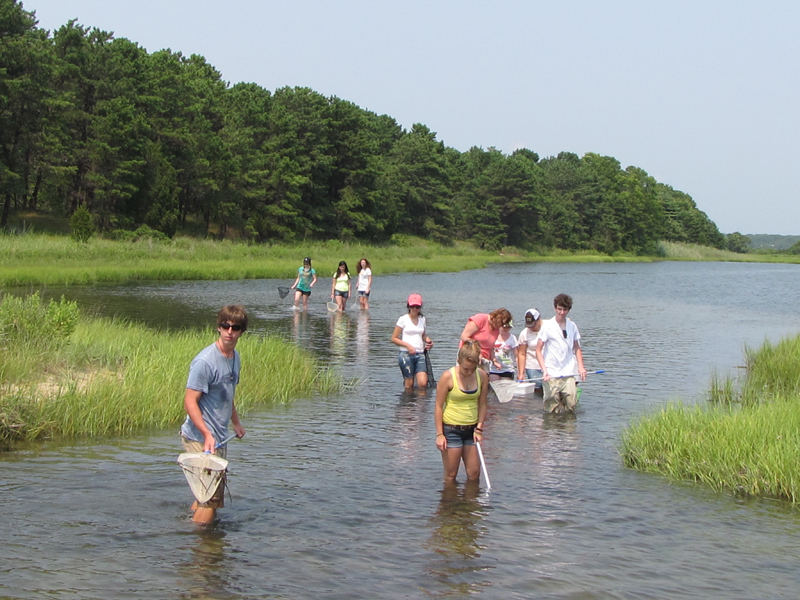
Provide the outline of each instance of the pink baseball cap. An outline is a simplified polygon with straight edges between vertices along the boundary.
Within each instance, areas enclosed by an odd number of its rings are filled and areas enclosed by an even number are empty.
[[[422,299],[421,295],[414,293],[416,294],[413,294],[409,295],[407,302],[408,307],[409,306],[422,306]]]

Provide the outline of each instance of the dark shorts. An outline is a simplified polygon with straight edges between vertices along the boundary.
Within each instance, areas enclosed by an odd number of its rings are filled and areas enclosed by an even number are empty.
[[[503,372],[499,373],[495,372],[490,372],[490,376],[491,375],[497,376],[501,378],[514,379],[515,374],[512,372]]]
[[[477,425],[451,425],[444,423],[443,426],[443,432],[447,441],[447,448],[460,448],[464,446],[469,446],[474,445],[474,430]]]
[[[358,291],[358,296],[361,297],[365,297],[369,298],[370,292],[364,291]]]
[[[310,296],[311,292],[310,290],[306,291],[298,288],[298,289],[295,290],[305,296]]]
[[[342,297],[346,299],[349,297],[349,292],[336,290],[335,292],[335,296]]]

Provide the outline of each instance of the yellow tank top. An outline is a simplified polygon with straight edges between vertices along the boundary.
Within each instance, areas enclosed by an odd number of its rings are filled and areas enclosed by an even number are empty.
[[[478,400],[480,395],[481,387],[480,372],[476,370],[477,388],[473,393],[465,393],[461,388],[457,376],[457,367],[452,367],[450,370],[453,382],[453,387],[448,393],[443,413],[443,423],[453,425],[472,425],[477,423],[478,417]]]

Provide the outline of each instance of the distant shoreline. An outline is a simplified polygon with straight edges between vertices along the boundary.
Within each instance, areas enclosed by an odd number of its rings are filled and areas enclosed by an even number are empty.
[[[492,263],[527,262],[650,262],[668,260],[800,263],[800,256],[779,254],[740,254],[696,245],[660,242],[658,256],[640,256],[629,254],[604,255],[600,253],[555,251],[547,253],[526,252],[511,248],[501,252],[481,250],[468,243],[457,243],[447,246],[415,238],[404,238],[397,245],[348,244],[336,241],[282,245],[261,245],[180,237],[165,240],[141,239],[134,241],[118,241],[96,238],[81,244],[63,235],[27,234],[14,236],[0,236],[0,287],[54,285],[63,286],[142,281],[266,279],[293,279],[304,256],[310,256],[318,277],[326,278],[333,272],[339,260],[346,260],[355,275],[357,261],[366,256],[373,265],[374,275],[411,272],[453,272],[483,268]]]

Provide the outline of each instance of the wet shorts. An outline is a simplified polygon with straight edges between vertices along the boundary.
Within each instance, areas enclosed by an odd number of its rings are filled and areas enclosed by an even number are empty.
[[[224,493],[226,485],[226,475],[224,475],[220,484],[212,498],[203,503],[198,503],[198,507],[207,508],[220,508],[224,507]],[[184,451],[190,453],[203,453],[203,443],[188,439],[184,436],[181,436]],[[227,450],[227,446],[216,449],[216,456],[226,459]]]
[[[443,432],[447,441],[447,447],[448,449],[474,445],[474,436],[473,436],[476,425],[451,425],[444,423],[443,426]]]
[[[536,388],[542,389],[542,383],[541,378],[543,377],[543,373],[540,369],[532,368],[525,368],[525,377],[529,379],[537,379],[537,381],[530,383],[534,383]]]
[[[398,357],[398,363],[404,379],[414,378],[417,373],[425,373],[427,367],[424,353],[418,352],[412,355],[407,351],[400,351]]]
[[[502,379],[511,379],[513,380],[515,376],[515,372],[490,372],[490,376],[493,375],[498,377]]]

